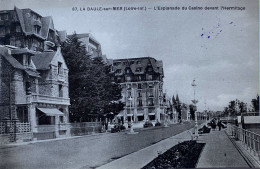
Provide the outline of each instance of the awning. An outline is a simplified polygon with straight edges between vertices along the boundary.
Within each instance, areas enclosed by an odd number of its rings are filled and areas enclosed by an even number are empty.
[[[64,113],[58,110],[59,109],[51,108],[36,108],[48,116],[65,115],[64,114]]]
[[[118,117],[122,117],[123,115],[124,114],[120,113],[116,116]]]
[[[144,116],[144,114],[142,113],[138,113],[137,116]]]
[[[127,116],[133,116],[133,114],[127,114]]]
[[[27,69],[25,71],[29,76],[36,77],[40,77],[39,73],[36,71],[31,70]]]
[[[155,115],[155,113],[149,113],[149,115]]]

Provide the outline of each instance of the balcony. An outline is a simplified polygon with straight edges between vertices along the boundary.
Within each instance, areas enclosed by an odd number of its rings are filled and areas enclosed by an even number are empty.
[[[28,101],[31,102],[38,102],[43,103],[54,104],[69,105],[70,105],[70,99],[68,98],[57,97],[42,95],[38,95],[34,94],[32,95],[27,98],[27,103]]]
[[[65,81],[65,77],[64,74],[58,74],[58,81],[64,82]]]

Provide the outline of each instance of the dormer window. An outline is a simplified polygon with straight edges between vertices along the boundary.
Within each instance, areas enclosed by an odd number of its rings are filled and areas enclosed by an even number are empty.
[[[37,15],[33,15],[33,19],[38,21],[39,19],[40,21],[40,17]]]
[[[136,72],[141,72],[142,71],[142,67],[138,67],[137,69],[136,67]]]
[[[58,62],[58,74],[61,74],[62,72],[62,63],[60,62]]]
[[[34,26],[34,31],[36,34],[40,34],[41,27],[37,25]]]
[[[31,56],[28,56],[27,54],[27,65],[29,66],[31,63]]]
[[[1,14],[0,16],[0,20],[8,20],[8,14]]]
[[[50,30],[49,30],[49,35],[48,35],[50,40],[54,40],[54,36],[55,38],[54,33],[54,31]]]

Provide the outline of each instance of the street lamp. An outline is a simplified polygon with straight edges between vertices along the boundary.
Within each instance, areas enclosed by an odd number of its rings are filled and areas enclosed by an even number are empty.
[[[195,128],[194,126],[195,133],[195,137],[198,138],[198,127],[197,118],[196,105],[197,101],[198,102],[195,98],[195,88],[197,85],[195,83],[195,78],[192,83],[193,84],[191,84],[194,89],[194,100],[191,101],[194,103],[195,107],[194,111],[195,109]]]
[[[130,125],[131,125],[130,132],[133,133],[134,133],[133,126],[133,122],[132,117],[133,119],[134,115],[133,113],[131,118]],[[130,115],[131,113],[131,109],[132,97],[130,96],[128,100],[129,100],[130,106]]]

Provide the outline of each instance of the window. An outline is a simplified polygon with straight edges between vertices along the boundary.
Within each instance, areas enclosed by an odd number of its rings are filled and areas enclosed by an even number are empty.
[[[123,65],[127,65],[127,62],[123,62]]]
[[[138,102],[138,106],[142,106],[142,100],[139,100]]]
[[[115,66],[119,65],[121,62],[115,62],[114,65]]]
[[[141,62],[139,61],[135,62],[138,64],[141,64]]]
[[[130,73],[130,69],[128,69],[127,68],[126,73]]]
[[[20,122],[28,122],[28,110],[27,106],[17,106],[17,109],[16,110],[19,121]]]
[[[138,84],[138,89],[141,89],[142,87],[142,85],[140,84]]]
[[[10,28],[8,27],[6,27],[6,31],[5,31],[8,35],[10,32]]]
[[[0,16],[0,20],[8,20],[8,14],[3,14],[1,15]]]
[[[0,35],[5,35],[5,27],[0,27]]]
[[[128,96],[130,99],[131,95],[131,92],[128,92]]]
[[[152,68],[150,67],[149,66],[148,71],[152,71]]]
[[[63,97],[63,87],[60,83],[59,88],[59,97]]]
[[[16,32],[21,32],[21,27],[20,26],[16,26]]]
[[[60,123],[64,123],[64,116],[59,116],[59,119]]]
[[[148,80],[152,80],[153,78],[153,76],[152,75],[148,75]]]
[[[34,31],[36,34],[40,34],[41,27],[37,25],[34,26]]]
[[[8,20],[9,16],[8,18],[8,14],[5,14],[7,15],[3,15],[5,16],[5,20]]]
[[[137,69],[136,67],[136,72],[141,72],[142,71],[142,67],[138,67]]]
[[[26,58],[27,62],[28,67],[31,63],[31,56],[26,55],[28,56],[26,57],[27,59]]]
[[[34,20],[40,20],[40,17],[39,16],[34,14],[33,17]]]
[[[131,65],[135,63],[135,61],[130,61],[130,63]]]
[[[153,84],[149,84],[149,88],[153,88]]]
[[[26,95],[30,95],[31,93],[31,82],[27,81],[26,84]]]
[[[60,62],[58,62],[58,74],[61,74],[62,72],[62,63]]]
[[[131,81],[131,77],[129,76],[127,76],[126,79],[127,82],[130,82]]]
[[[141,92],[138,92],[138,97],[142,97],[142,96]]]

